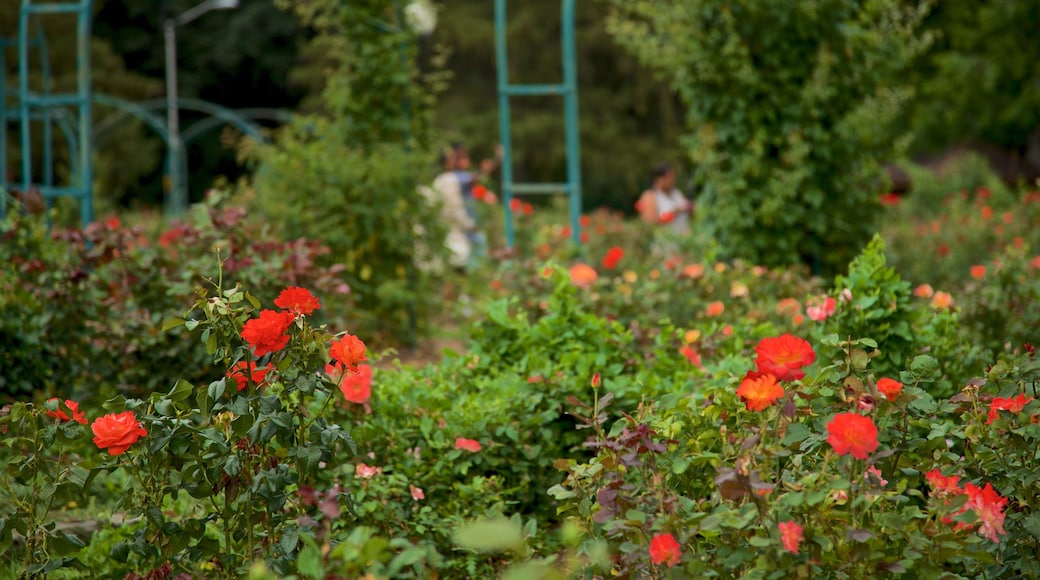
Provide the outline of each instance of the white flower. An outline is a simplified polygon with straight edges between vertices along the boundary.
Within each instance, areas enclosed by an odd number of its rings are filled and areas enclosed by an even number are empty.
[[[431,4],[429,0],[412,0],[404,10],[404,17],[407,24],[413,31],[422,36],[426,36],[430,34],[434,31],[437,25],[437,15],[436,8]]]

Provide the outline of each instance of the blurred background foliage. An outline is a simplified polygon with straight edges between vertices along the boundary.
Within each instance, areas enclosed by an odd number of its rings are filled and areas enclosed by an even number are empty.
[[[820,86],[845,96],[809,111],[799,87],[813,67],[812,47],[756,72],[761,90],[734,101],[726,89],[715,89],[697,67],[714,62],[708,37],[682,33],[672,38],[651,27],[627,27],[618,23],[667,22],[693,30],[721,6],[750,16],[729,38],[762,37],[755,27],[823,39],[820,15],[875,16],[883,29],[899,21],[884,16],[921,6],[917,1],[796,0],[767,6],[749,2],[616,2],[593,0],[578,3],[577,36],[584,205],[630,211],[654,164],[666,160],[680,165],[679,185],[699,192],[710,174],[744,192],[725,196],[714,230],[731,233],[723,247],[748,247],[752,258],[771,262],[773,249],[810,264],[815,258],[807,242],[777,249],[775,228],[791,232],[791,219],[772,220],[743,206],[768,196],[774,208],[805,206],[796,216],[817,214],[803,240],[838,230],[847,236],[824,240],[823,266],[841,267],[866,241],[873,211],[859,203],[887,187],[880,163],[899,161],[900,151],[941,174],[964,162],[963,149],[979,152],[1005,183],[1032,183],[1040,173],[1040,50],[1029,35],[1040,26],[1040,5],[1030,0],[948,0],[926,3],[925,17],[910,30],[845,38],[857,55],[875,58],[842,76],[838,70]],[[364,116],[366,104],[348,105],[354,94],[339,94],[340,109],[329,106],[327,81],[351,74],[343,68],[350,48],[336,0],[249,0],[234,10],[219,10],[178,31],[179,83],[182,97],[205,99],[231,108],[270,107],[298,112]],[[415,152],[418,181],[430,181],[438,171],[436,152],[455,139],[469,144],[474,160],[491,156],[498,136],[494,51],[493,3],[485,0],[440,1],[438,29],[414,47],[419,70],[442,75],[420,86],[427,101],[426,153]],[[93,48],[95,90],[135,102],[164,96],[161,22],[195,4],[193,0],[142,3],[131,0],[97,0]],[[111,134],[97,151],[97,202],[102,214],[124,208],[158,211],[162,198],[162,144],[148,129],[129,122]],[[713,105],[762,109],[770,94],[777,107],[813,112],[798,121],[805,134],[795,168],[772,180],[783,155],[748,148],[749,139],[721,139],[713,152],[745,168],[727,169],[705,157],[697,131],[729,114]],[[553,82],[561,77],[559,0],[512,2],[509,37],[512,79],[518,82]],[[563,103],[550,97],[514,101],[515,174],[518,180],[557,181],[564,175]],[[234,131],[209,132],[189,149],[191,201],[199,201],[213,180],[246,178],[256,166],[241,163]],[[75,68],[73,21],[56,17],[45,20],[55,90],[73,85]],[[841,151],[825,136],[852,110],[869,131],[869,145]],[[0,37],[17,34],[18,1],[0,4]],[[880,90],[893,99],[875,115],[852,107]],[[776,119],[746,117],[744,136],[773,132]],[[18,80],[15,47],[6,47],[3,72],[9,84]],[[11,124],[6,138],[17,153],[17,127]],[[57,143],[58,176],[68,154]],[[13,161],[6,172],[18,179],[18,163]],[[855,212],[832,211],[836,206],[857,208]],[[434,85],[444,89],[434,100]],[[758,178],[739,184],[757,171]]]
[[[917,34],[932,41],[900,74],[900,85],[914,89],[895,125],[903,135],[909,129],[908,153],[933,165],[951,148],[967,145],[983,152],[1005,180],[1031,179],[1040,174],[1040,49],[1030,36],[1040,25],[1040,5],[1030,0],[947,0],[931,3]],[[618,44],[606,29],[612,3],[602,0],[578,2],[577,29],[585,206],[608,206],[631,212],[634,199],[647,184],[649,167],[664,160],[680,164],[680,186],[686,185],[693,166],[681,140],[687,129],[686,110],[674,89],[676,78],[658,74],[638,61],[632,42]],[[207,99],[232,108],[267,107],[312,112],[321,108],[325,81],[334,74],[344,47],[335,26],[324,31],[302,20],[300,11],[337,2],[248,0],[236,10],[214,12],[178,32],[180,95]],[[429,71],[439,58],[452,78],[433,109],[431,143],[436,148],[454,139],[470,143],[475,158],[490,156],[498,137],[494,57],[493,3],[483,0],[439,2],[439,27],[421,46],[422,63]],[[95,90],[132,100],[160,98],[164,93],[161,21],[192,6],[195,0],[97,0],[92,48]],[[160,208],[162,146],[146,129],[131,123],[123,127],[97,151],[99,208]],[[559,78],[559,0],[512,2],[510,17],[511,77],[520,82],[553,82]],[[514,113],[517,179],[556,180],[564,173],[562,103],[556,98],[516,100]],[[236,179],[248,172],[237,160],[230,135],[212,132],[190,148],[192,200],[197,202],[218,175]],[[72,21],[52,16],[46,23],[55,88],[71,86],[74,72]],[[0,3],[0,37],[16,36],[18,1]],[[800,10],[859,9],[863,3],[804,0],[790,3]],[[7,47],[4,62],[9,83],[17,79],[15,49]],[[664,12],[684,2],[651,3],[651,8]],[[778,34],[802,25],[793,19],[779,23]],[[427,174],[431,179],[438,168],[431,156]],[[8,136],[17,151],[16,131]],[[17,174],[17,161],[7,171]]]

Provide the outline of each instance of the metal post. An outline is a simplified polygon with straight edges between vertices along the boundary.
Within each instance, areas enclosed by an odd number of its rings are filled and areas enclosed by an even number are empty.
[[[7,141],[7,119],[6,106],[7,102],[6,75],[6,64],[4,56],[6,43],[0,38],[0,171],[4,172],[0,176],[0,221],[6,217],[7,185],[10,179],[8,162]]]
[[[77,29],[78,39],[78,69],[77,86],[80,99],[78,109],[79,131],[79,167],[83,182],[79,185],[83,194],[80,199],[81,223],[84,226],[94,221],[93,200],[93,170],[92,147],[92,94],[90,64],[90,51],[92,7],[92,0],[83,0],[83,6],[78,15]]]
[[[42,106],[38,114],[42,124],[42,134],[41,143],[43,150],[43,162],[42,169],[44,190],[54,187],[54,170],[52,114],[50,105]],[[35,19],[38,42],[39,65],[41,70],[42,81],[40,93],[43,99],[50,97],[51,85],[49,61],[46,38],[39,18]],[[44,200],[47,210],[52,209],[54,201],[53,197],[45,196]]]
[[[23,0],[23,7],[19,15],[19,37],[18,41],[19,75],[19,87],[20,97],[19,101],[20,117],[22,167],[22,194],[26,195],[30,189],[32,183],[30,107],[29,98],[29,44],[28,40],[29,14],[27,8],[30,4],[30,0]]]
[[[499,103],[500,140],[503,151],[501,166],[502,196],[505,221],[505,233],[507,249],[513,249],[515,244],[514,220],[511,208],[513,176],[513,171],[510,119],[511,115],[508,88],[508,61],[506,49],[506,37],[507,33],[506,20],[507,0],[496,0],[495,7],[495,13],[497,76]]]
[[[164,24],[166,81],[168,146],[169,146],[167,167],[168,171],[169,189],[167,195],[167,210],[170,215],[180,215],[186,210],[188,202],[186,192],[183,188],[181,170],[182,145],[180,141],[179,126],[179,111],[177,105],[177,67],[176,44],[176,21],[172,19],[167,19]]]
[[[575,0],[564,0],[561,9],[562,50],[564,83],[566,90],[564,97],[565,119],[565,133],[567,156],[567,179],[569,186],[569,209],[573,243],[581,245],[581,230],[580,217],[582,212],[581,195],[580,144],[578,105],[578,83],[577,79],[574,22]]]

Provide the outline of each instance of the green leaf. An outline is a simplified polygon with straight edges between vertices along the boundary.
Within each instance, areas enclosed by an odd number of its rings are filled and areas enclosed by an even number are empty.
[[[1022,521],[1022,525],[1025,530],[1038,540],[1040,540],[1040,512],[1035,512]]]
[[[169,318],[164,321],[161,328],[161,332],[165,333],[173,329],[186,324],[186,320],[179,318]]]
[[[463,548],[486,553],[509,551],[520,551],[525,543],[522,529],[519,523],[500,518],[469,523],[457,530],[454,535],[454,543]]]
[[[186,400],[192,393],[195,390],[194,385],[183,379],[179,379],[175,384],[171,390],[165,397],[175,402],[180,402]]]
[[[800,423],[792,423],[787,429],[787,431],[782,441],[783,445],[788,446],[802,441],[809,437],[812,433],[807,426]]]
[[[325,577],[320,552],[313,540],[309,540],[304,548],[300,551],[297,563],[298,571],[302,576],[316,580],[319,580]]]
[[[226,387],[224,378],[222,378],[213,382],[208,386],[207,393],[210,400],[214,401],[218,400],[223,396]]]
[[[752,536],[749,540],[749,544],[754,547],[763,548],[768,547],[773,544],[770,538],[758,536]]]

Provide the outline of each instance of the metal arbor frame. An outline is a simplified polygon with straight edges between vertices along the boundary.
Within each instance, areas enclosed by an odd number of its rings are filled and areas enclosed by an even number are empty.
[[[179,163],[171,164],[170,136],[165,121],[154,113],[168,106],[166,98],[136,103],[93,92],[90,82],[89,46],[93,0],[80,0],[73,2],[34,4],[32,0],[22,0],[19,18],[19,36],[13,40],[0,39],[0,172],[0,219],[7,213],[4,189],[36,190],[40,192],[49,208],[58,197],[70,197],[79,200],[81,224],[85,225],[93,221],[93,148],[116,126],[132,118],[142,121],[162,139],[167,151],[165,170],[168,176],[176,173],[185,184],[188,172],[186,156],[181,156]],[[77,17],[77,84],[75,93],[52,94],[48,49],[42,25],[37,15],[71,14]],[[253,119],[264,119],[286,122],[290,114],[276,109],[246,109],[238,111],[197,99],[179,98],[176,103],[177,108],[199,112],[207,116],[188,127],[182,136],[181,146],[185,147],[206,132],[225,124],[233,126],[252,138],[264,140],[262,129]],[[54,125],[62,132],[70,155],[70,179],[67,185],[57,186],[54,175],[53,132]],[[8,121],[18,121],[20,131],[22,156],[20,182],[13,182],[7,172],[8,157]],[[3,48],[9,46],[18,46],[19,80],[17,88],[8,88],[6,84]],[[42,173],[37,180],[33,173],[33,123],[42,123],[39,145],[42,152]],[[30,85],[30,48],[39,51],[40,90],[35,92]],[[93,126],[93,108],[96,104],[117,110]],[[167,198],[167,213],[175,213],[176,208],[170,207]],[[9,97],[14,97],[15,107],[9,107]]]
[[[19,76],[17,117],[20,123],[20,141],[22,154],[21,181],[20,186],[23,192],[36,188],[50,206],[56,197],[72,197],[80,201],[80,216],[83,224],[93,221],[92,168],[92,145],[90,135],[92,120],[92,104],[89,45],[90,41],[93,0],[81,0],[74,2],[34,4],[32,0],[22,0],[19,15],[19,30],[17,39]],[[35,16],[70,14],[76,16],[77,70],[76,92],[71,93],[51,94],[49,60],[42,26],[36,21],[37,38],[30,40],[30,28]],[[53,172],[53,125],[55,121],[64,133],[70,148],[71,170],[69,184],[62,186],[56,185]],[[0,78],[0,126],[0,157],[4,164],[3,184],[10,186],[6,173],[7,159],[7,118],[6,106],[8,93]],[[42,122],[43,173],[41,182],[34,182],[32,149],[33,137],[32,124],[35,119]],[[30,72],[29,61],[30,45],[40,50],[40,62],[42,77],[42,90],[36,93],[31,92],[29,82]],[[0,217],[6,212],[6,199],[0,194]],[[66,107],[71,107],[75,112],[74,119]]]
[[[559,84],[509,84],[508,61],[506,46],[507,26],[507,0],[496,0],[495,7],[496,53],[499,102],[500,136],[503,149],[502,172],[502,190],[505,215],[505,230],[507,247],[514,248],[515,236],[511,204],[514,194],[567,194],[572,238],[575,244],[580,244],[581,227],[580,220],[582,208],[578,113],[578,92],[574,28],[575,0],[562,0],[561,11],[561,29],[563,72],[563,81]],[[513,176],[510,100],[511,96],[539,96],[558,95],[563,97],[564,104],[567,178],[566,183],[514,183]]]

